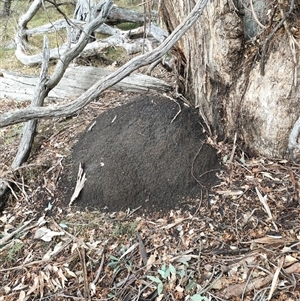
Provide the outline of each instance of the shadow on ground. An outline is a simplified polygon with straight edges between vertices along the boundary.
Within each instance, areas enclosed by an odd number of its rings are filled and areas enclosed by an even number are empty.
[[[116,211],[136,208],[140,206],[144,209],[152,211],[167,210],[181,207],[186,203],[201,197],[203,191],[217,183],[216,171],[220,168],[215,148],[205,143],[206,138],[205,129],[198,115],[197,111],[167,98],[155,95],[144,95],[138,97],[128,104],[109,110],[99,116],[94,125],[90,125],[80,137],[73,149],[72,156],[66,160],[60,190],[64,192],[64,202],[68,204],[75,186],[80,161],[86,174],[86,180],[83,190],[73,204],[82,208],[97,209],[106,209],[110,211]]]

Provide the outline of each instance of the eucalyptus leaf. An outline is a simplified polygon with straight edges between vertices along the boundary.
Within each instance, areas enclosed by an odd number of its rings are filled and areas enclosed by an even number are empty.
[[[162,283],[160,279],[158,277],[152,276],[147,276],[147,278],[154,282],[159,284]]]
[[[196,294],[192,296],[191,299],[193,301],[209,301],[209,299],[207,297],[199,295],[200,294]]]
[[[172,274],[176,274],[176,270],[174,266],[171,264],[169,264],[169,270],[171,273]]]
[[[161,294],[163,291],[163,284],[164,283],[160,282],[157,287],[157,291],[158,295],[162,295]]]

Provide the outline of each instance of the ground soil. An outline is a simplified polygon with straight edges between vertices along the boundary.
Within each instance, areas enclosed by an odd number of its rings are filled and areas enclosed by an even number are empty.
[[[190,141],[197,140],[192,158],[196,179],[208,184],[210,178],[199,177],[198,160],[203,157],[200,140],[207,139],[199,122],[198,114],[181,104],[181,113],[176,102],[170,101],[161,104],[158,97],[147,102],[141,98],[134,100],[133,94],[107,91],[96,101],[91,103],[71,117],[40,120],[38,131],[30,159],[20,169],[12,171],[9,167],[15,155],[22,130],[22,124],[0,129],[0,175],[14,184],[8,201],[0,217],[0,300],[83,300],[90,296],[90,300],[193,300],[229,300],[238,301],[262,300],[293,301],[300,300],[299,276],[300,272],[299,244],[300,232],[300,187],[300,165],[285,160],[260,157],[248,158],[238,143],[230,144],[208,137],[207,141],[217,149],[225,167],[217,174],[220,182],[195,204],[188,199],[189,210],[184,210],[182,203],[171,204],[182,209],[163,212],[144,212],[140,209],[113,212],[82,210],[79,199],[70,207],[66,206],[69,200],[64,201],[63,190],[58,188],[67,167],[65,157],[71,157],[77,138],[83,144],[89,132],[83,133],[91,122],[97,119],[97,123],[91,129],[93,133],[101,123],[103,132],[105,128],[101,120],[106,118],[111,127],[116,127],[118,119],[126,117],[119,114],[139,101],[142,113],[132,116],[131,126],[126,129],[120,125],[119,134],[103,140],[98,131],[94,138],[115,145],[121,132],[125,133],[140,121],[140,126],[135,128],[140,134],[158,136],[154,125],[164,119],[154,109],[158,105],[168,121],[159,133],[167,149],[175,146],[168,137],[180,137],[177,132],[182,128],[189,134],[176,141],[179,150],[176,159],[188,155],[186,144]],[[19,108],[20,104],[13,102],[2,102],[0,108],[3,112]],[[195,132],[188,129],[192,124],[191,120],[196,120],[194,127],[200,130]],[[158,284],[160,280],[163,286],[162,295],[158,296]],[[148,119],[153,121],[151,129],[146,127]],[[130,144],[123,138],[125,148]],[[118,153],[112,149],[114,159]],[[150,144],[155,151],[154,140]],[[74,176],[78,167],[74,164]],[[201,190],[201,184],[193,186]],[[162,147],[162,156],[167,156]],[[85,163],[84,170],[89,171]],[[188,175],[192,172],[189,166]]]
[[[197,111],[180,102],[157,95],[144,95],[136,97],[129,103],[107,111],[101,114],[96,120],[91,123],[80,137],[73,149],[72,155],[66,160],[59,191],[65,191],[63,200],[68,203],[75,188],[79,164],[81,163],[86,174],[86,180],[84,187],[75,203],[78,207],[83,208],[117,211],[136,208],[141,206],[143,209],[155,211],[181,208],[200,199],[204,193],[217,183],[216,172],[220,170],[216,149],[206,143],[207,135],[201,119]]]

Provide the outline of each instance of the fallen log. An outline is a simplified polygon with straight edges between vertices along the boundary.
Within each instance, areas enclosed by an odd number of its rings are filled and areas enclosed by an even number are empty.
[[[150,12],[149,16],[127,9],[114,6],[110,10],[106,19],[106,23],[102,23],[95,27],[89,38],[89,44],[80,56],[85,57],[92,56],[110,47],[123,47],[129,55],[144,51],[144,47],[146,47],[146,51],[150,52],[157,43],[161,43],[169,35],[156,25],[150,21],[149,17],[155,17],[155,13]],[[28,29],[28,24],[42,5],[42,0],[34,0],[29,10],[19,20],[17,30],[15,37],[16,49],[15,55],[22,64],[30,66],[37,65],[42,63],[42,53],[34,54],[28,54],[28,50],[31,46],[27,38],[36,35],[44,34],[64,29],[66,29],[68,37],[67,42],[57,47],[50,50],[50,60],[58,60],[69,51],[76,47],[80,35],[85,25],[91,22],[95,19],[99,8],[101,8],[101,1],[98,3],[85,0],[78,0],[72,20],[64,15],[64,19],[59,20],[45,24],[39,27]],[[141,25],[149,19],[149,26],[143,26],[139,28],[128,30],[121,30],[111,25],[127,22]],[[109,35],[108,38],[100,40],[95,38],[95,33],[99,33]]]
[[[51,91],[45,101],[59,101],[76,98],[86,91],[102,77],[109,75],[113,72],[107,69],[87,66],[76,66],[67,68],[65,75],[57,86]],[[15,73],[4,70],[1,70],[0,85],[0,99],[4,100],[9,99],[17,101],[27,101],[31,100],[34,91],[39,79],[38,76],[33,76]],[[144,93],[150,92],[163,93],[170,91],[172,88],[169,84],[162,80],[146,75],[135,73],[137,74],[132,74],[110,88],[117,91]],[[79,73],[81,77],[77,77]]]

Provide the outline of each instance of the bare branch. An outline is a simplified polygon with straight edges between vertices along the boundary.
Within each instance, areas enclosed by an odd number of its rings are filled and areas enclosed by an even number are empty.
[[[16,155],[12,164],[12,168],[14,169],[20,166],[28,159],[36,131],[37,124],[37,120],[33,119],[28,121],[25,125],[21,141],[19,145],[18,151]],[[45,97],[42,92],[45,90],[45,85],[47,81],[47,77],[49,64],[49,53],[50,55],[49,46],[49,42],[48,38],[44,35],[43,59],[43,62],[41,70],[40,78],[39,82],[36,86],[35,92],[32,101],[31,106],[35,107],[39,107],[43,106]]]
[[[139,68],[152,63],[159,59],[185,34],[187,30],[191,28],[203,11],[208,1],[209,0],[198,0],[198,1],[194,8],[187,17],[172,33],[165,41],[152,52],[134,58],[115,72],[100,80],[87,91],[75,100],[67,104],[56,106],[52,106],[40,108],[31,108],[31,107],[15,111],[2,114],[0,118],[0,127],[2,127],[36,118],[44,118],[66,116],[72,114],[82,108],[90,102],[98,98],[103,91],[112,86]],[[48,88],[53,88],[60,78],[55,80],[49,80]],[[65,61],[71,61],[67,53],[65,56]],[[58,62],[62,65],[57,67],[57,69],[63,68],[62,61]]]
[[[50,52],[50,59],[59,59],[64,62],[68,65],[74,58],[78,56],[87,44],[92,33],[105,21],[110,10],[112,6],[112,0],[101,0],[97,5],[94,10],[98,13],[97,17],[85,25],[82,30],[78,42],[70,50],[68,44],[64,45],[59,48],[52,49]],[[17,48],[15,53],[17,58],[25,65],[32,65],[39,64],[42,59],[42,55],[40,54],[29,56],[24,53],[24,44],[26,40],[26,26],[29,21],[40,7],[37,4],[40,4],[39,1],[34,7],[35,1],[31,6],[29,10],[30,12],[30,17],[28,12],[20,18],[20,21],[18,27],[18,31],[15,39]],[[21,21],[24,19],[26,21]],[[42,0],[35,0],[40,1]]]
[[[89,89],[91,85],[95,84],[99,79],[112,73],[113,71],[103,68],[88,66],[71,66],[73,67],[68,67],[63,77],[57,86],[54,87],[49,93],[47,97],[47,101],[65,101],[76,98]],[[4,75],[0,77],[1,97],[18,101],[30,101],[30,100],[34,94],[35,88],[38,83],[39,79],[37,76],[32,76],[15,73],[0,69],[0,71]],[[166,93],[172,90],[172,86],[166,82],[158,78],[152,77],[139,73],[135,73],[128,76],[110,88],[113,90],[122,92],[123,91],[139,93],[145,93],[149,92],[158,93]],[[82,74],[79,79],[78,74]]]

